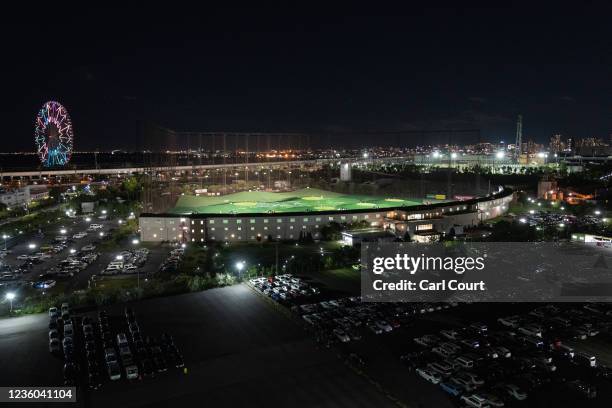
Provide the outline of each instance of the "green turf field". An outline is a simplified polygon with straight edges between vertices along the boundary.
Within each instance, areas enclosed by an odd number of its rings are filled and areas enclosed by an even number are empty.
[[[274,213],[309,212],[337,211],[342,210],[357,210],[382,209],[394,207],[420,205],[422,201],[408,200],[397,197],[391,197],[385,198],[360,195],[346,195],[317,189],[308,188],[295,191],[276,193],[256,191],[252,192],[242,192],[221,196],[209,197],[181,196],[176,205],[170,212],[174,214],[188,214],[193,213],[208,214]]]

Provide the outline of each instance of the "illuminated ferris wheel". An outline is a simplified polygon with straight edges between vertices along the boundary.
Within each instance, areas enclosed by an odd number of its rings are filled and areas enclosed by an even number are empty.
[[[62,166],[68,163],[72,154],[74,134],[72,124],[68,112],[64,106],[55,101],[47,101],[39,111],[36,117],[35,126],[35,141],[38,155],[42,164],[47,167]]]

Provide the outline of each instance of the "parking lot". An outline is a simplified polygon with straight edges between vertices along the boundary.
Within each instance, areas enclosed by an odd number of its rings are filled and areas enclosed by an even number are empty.
[[[610,386],[612,382],[612,372],[609,368],[612,346],[612,307],[605,304],[509,305],[410,303],[362,303],[358,296],[329,299],[327,288],[317,282],[305,282],[299,277],[287,274],[271,278],[254,278],[249,282],[259,293],[287,307],[321,345],[340,351],[348,361],[361,367],[404,401],[417,401],[425,406],[465,405],[472,406],[539,406],[550,398],[551,393],[561,401],[572,401],[589,406],[602,406],[611,400]],[[408,382],[415,388],[425,391],[416,396],[406,392]],[[307,290],[316,285],[322,288],[323,296],[315,296]]]
[[[99,390],[87,391],[81,402],[88,401],[91,406],[108,406],[117,401],[124,407],[147,405],[164,406],[168,400],[185,404],[206,403],[215,406],[340,406],[392,406],[391,402],[364,379],[347,368],[328,350],[319,350],[299,326],[276,311],[244,284],[192,294],[152,299],[131,304],[141,332],[158,339],[163,332],[171,333],[184,358],[187,375],[179,369],[170,369],[154,378],[146,377],[141,380],[106,380]],[[14,356],[26,356],[20,366],[0,374],[0,384],[29,385],[55,385],[63,383],[62,367],[64,362],[61,357],[51,355],[48,350],[48,316],[39,315],[0,320],[0,344],[6,352],[0,356],[0,364],[8,365]],[[126,305],[116,305],[107,309],[110,316],[122,316]],[[95,316],[97,311],[85,315]]]
[[[0,277],[0,286],[18,291],[22,288],[33,288],[43,292],[68,292],[86,288],[102,280],[127,278],[136,274],[143,279],[157,271],[162,261],[171,249],[161,245],[150,245],[147,249],[134,239],[127,239],[122,249],[103,249],[104,241],[113,235],[113,230],[118,224],[118,220],[110,221],[80,217],[61,221],[58,225],[50,228],[45,235],[33,234],[20,238],[20,242],[8,248],[8,252],[3,258],[3,271]],[[94,274],[97,279],[92,281]]]

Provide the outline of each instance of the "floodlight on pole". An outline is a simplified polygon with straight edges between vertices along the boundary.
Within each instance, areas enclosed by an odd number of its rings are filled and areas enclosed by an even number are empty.
[[[16,296],[14,292],[7,292],[5,296],[8,301],[9,299],[10,305],[10,311],[12,314],[13,304],[13,300],[14,300]]]

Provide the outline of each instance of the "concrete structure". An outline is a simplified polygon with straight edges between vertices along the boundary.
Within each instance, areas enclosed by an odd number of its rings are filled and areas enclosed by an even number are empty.
[[[10,208],[15,206],[26,205],[33,201],[45,199],[50,196],[46,187],[30,186],[26,186],[26,187],[8,190],[0,192],[0,203],[1,203]]]
[[[172,241],[202,243],[207,242],[245,241],[278,240],[297,240],[301,233],[310,233],[315,240],[321,238],[321,228],[332,222],[347,224],[365,221],[372,227],[389,231],[401,238],[408,232],[411,236],[417,233],[432,231],[448,234],[454,226],[474,226],[484,221],[504,214],[513,198],[513,192],[509,190],[500,190],[494,195],[463,201],[448,202],[382,209],[372,209],[321,211],[279,213],[205,214],[141,214],[139,221],[142,241]]]
[[[376,228],[371,228],[369,229],[353,230],[349,231],[345,231],[341,233],[342,237],[342,242],[346,245],[352,246],[364,242],[393,242],[397,237],[389,231]]]

